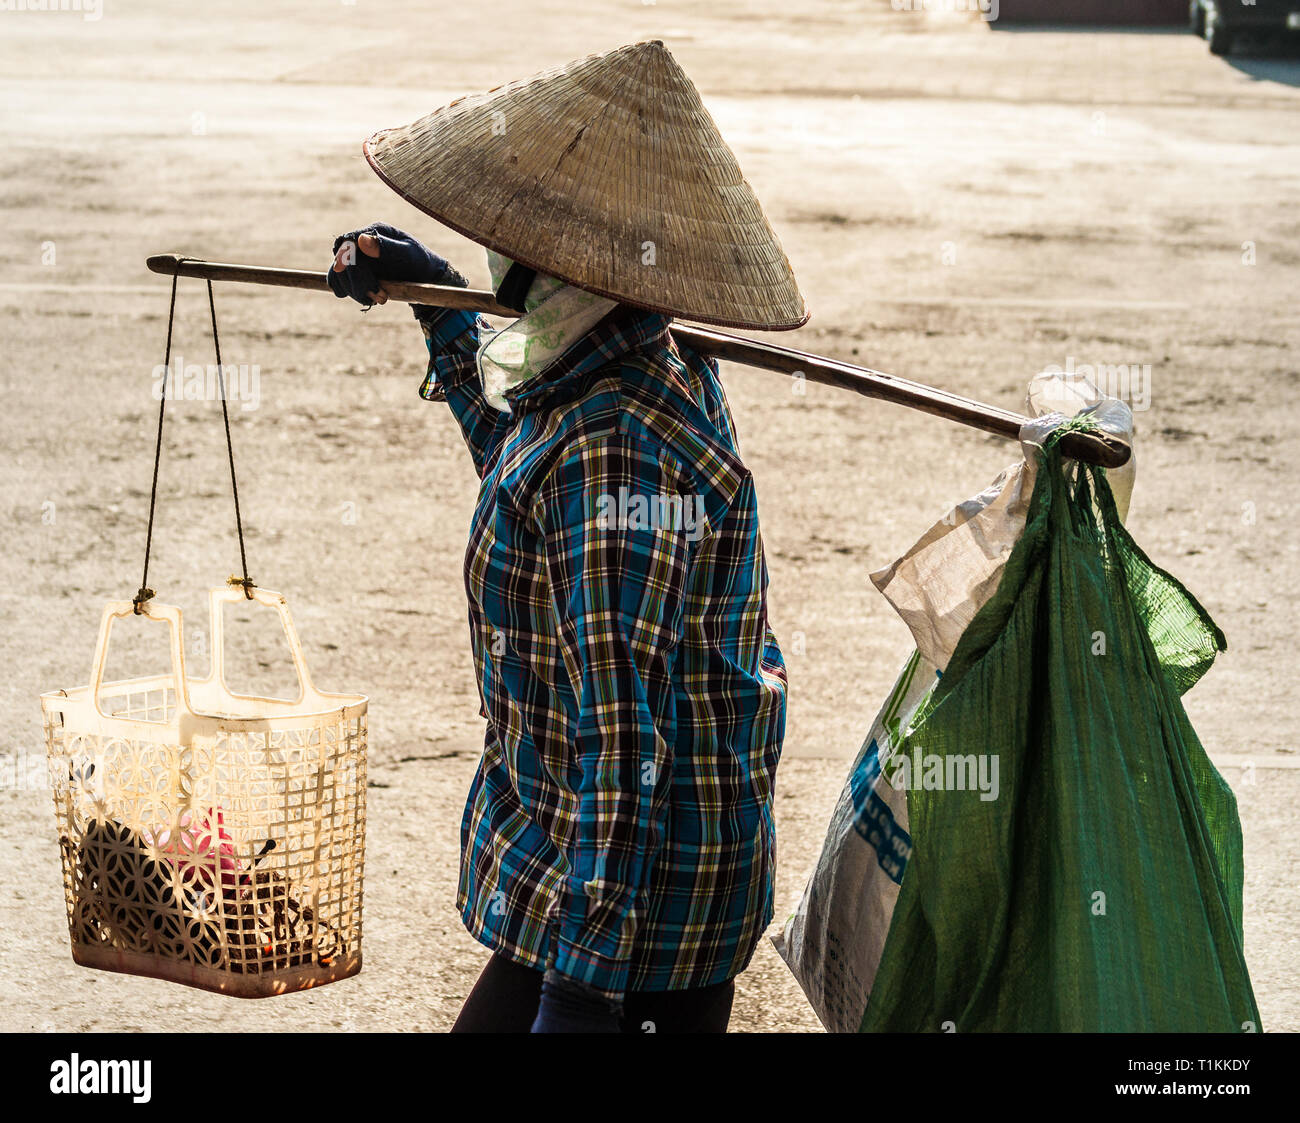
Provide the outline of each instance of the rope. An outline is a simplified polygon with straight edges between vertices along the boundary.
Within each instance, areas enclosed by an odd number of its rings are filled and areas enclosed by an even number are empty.
[[[209,278],[207,283],[218,378],[231,478],[241,562],[242,579],[230,578],[229,585],[242,585],[247,600],[253,599],[253,583],[248,573],[246,554],[239,500],[232,442],[218,332],[212,282]]]
[[[162,442],[164,415],[168,389],[168,382],[171,377],[170,362],[175,307],[179,274],[174,273],[168,318],[164,365],[164,380],[161,394],[152,482],[146,547],[141,585],[132,602],[134,614],[144,613],[143,605],[156,594],[148,586],[148,572],[151,549]]]
[[[141,585],[132,601],[135,614],[144,614],[145,604],[156,594],[148,585],[148,573],[155,516],[166,401],[168,394],[168,384],[172,377],[170,362],[179,272],[173,274],[168,318],[164,365],[164,378],[159,410],[144,564]],[[240,552],[242,577],[230,577],[227,584],[242,586],[247,599],[253,599],[254,584],[248,572],[233,450],[212,283],[209,279],[207,285],[216,360],[219,393],[221,400]],[[177,261],[177,266],[187,259],[182,258]]]

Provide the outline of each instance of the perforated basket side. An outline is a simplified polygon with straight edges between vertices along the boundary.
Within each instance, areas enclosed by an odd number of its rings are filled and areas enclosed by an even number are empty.
[[[302,698],[286,702],[267,699],[248,717],[194,713],[191,686],[177,660],[176,674],[100,685],[109,615],[122,606],[109,606],[90,686],[43,696],[44,725],[61,851],[66,906],[74,960],[83,965],[156,977],[246,997],[277,994],[344,978],[360,969],[364,856],[367,728],[365,697],[322,694],[306,680]]]

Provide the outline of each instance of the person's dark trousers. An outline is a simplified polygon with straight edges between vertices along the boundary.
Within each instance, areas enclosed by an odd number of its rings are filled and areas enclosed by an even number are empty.
[[[542,971],[515,963],[495,953],[487,964],[465,1002],[451,1032],[461,1033],[528,1033],[537,1014],[543,977]],[[734,980],[728,980],[722,983],[700,988],[657,992],[628,992],[624,998],[623,1033],[723,1033],[727,1029],[734,996]]]

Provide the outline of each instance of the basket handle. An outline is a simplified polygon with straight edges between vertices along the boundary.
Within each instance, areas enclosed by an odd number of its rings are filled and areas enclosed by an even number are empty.
[[[299,696],[292,701],[294,705],[322,697],[314,685],[307,667],[301,643],[284,595],[278,592],[250,585],[246,589],[240,585],[213,588],[210,592],[212,677],[228,694],[232,694],[225,680],[225,657],[223,606],[228,603],[241,603],[250,600],[274,609],[278,612],[300,686]]]
[[[107,604],[101,621],[92,668],[90,687],[90,698],[96,712],[105,719],[111,719],[113,715],[106,713],[99,703],[111,632],[114,621],[122,617],[135,616],[167,624],[169,631],[169,645],[177,714],[195,715],[190,703],[186,677],[182,637],[182,615],[179,607],[146,601],[138,606],[132,601],[115,601]]]

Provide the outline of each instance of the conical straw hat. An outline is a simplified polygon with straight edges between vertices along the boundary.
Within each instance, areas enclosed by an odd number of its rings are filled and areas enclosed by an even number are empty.
[[[798,327],[809,318],[791,268],[759,203],[693,85],[660,41],[651,41],[588,57],[482,94],[461,98],[407,126],[377,132],[364,143],[365,156],[382,179],[412,204],[475,241],[526,266],[610,299],[690,320],[735,327],[778,330]]]

